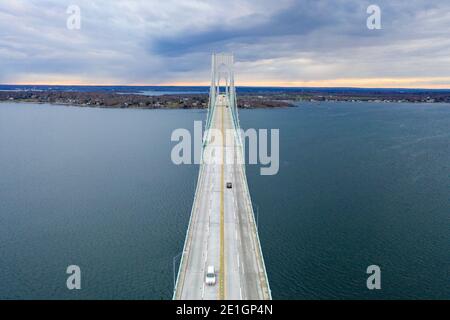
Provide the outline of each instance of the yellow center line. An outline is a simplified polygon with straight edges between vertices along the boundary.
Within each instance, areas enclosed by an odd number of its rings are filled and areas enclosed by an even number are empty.
[[[225,300],[225,281],[224,276],[225,278],[224,245],[224,169],[225,151],[225,147],[224,124],[224,114],[223,110],[224,106],[222,103],[221,110],[221,121],[222,143],[222,156],[221,171],[220,206],[220,265],[219,288],[219,300]]]

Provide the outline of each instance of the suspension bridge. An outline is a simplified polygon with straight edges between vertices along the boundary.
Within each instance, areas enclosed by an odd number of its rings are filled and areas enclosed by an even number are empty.
[[[243,142],[241,137],[234,77],[234,58],[232,54],[224,53],[212,54],[211,83],[209,97],[208,112],[203,140],[202,156],[192,210],[175,285],[173,298],[184,300],[267,300],[272,298],[259,239],[257,226],[246,177]],[[211,267],[215,270],[213,275],[209,274],[214,283],[206,283],[207,274]]]

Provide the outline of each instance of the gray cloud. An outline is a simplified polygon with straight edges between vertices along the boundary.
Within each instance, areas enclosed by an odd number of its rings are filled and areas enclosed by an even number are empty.
[[[320,81],[353,78],[430,78],[429,84],[450,85],[450,81],[439,79],[450,77],[450,5],[438,0],[376,1],[382,10],[382,30],[371,31],[366,28],[366,8],[372,1],[350,0],[294,0],[272,1],[267,0],[197,1],[172,0],[162,1],[52,0],[18,0],[13,2],[0,0],[0,83],[27,82],[59,82],[145,84],[192,82],[208,82],[209,55],[213,51],[234,51],[239,69],[237,78],[247,83]],[[82,28],[76,32],[66,29],[66,9],[69,4],[79,4],[82,15]]]

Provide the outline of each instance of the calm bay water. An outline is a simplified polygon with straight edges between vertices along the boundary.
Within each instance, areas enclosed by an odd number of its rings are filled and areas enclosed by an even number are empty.
[[[253,200],[259,207],[260,236],[273,297],[277,299],[346,298],[450,298],[450,105],[422,104],[305,103],[296,108],[277,110],[241,110],[240,116],[243,127],[280,128],[280,170],[277,176],[259,176],[259,167],[248,167],[249,185]],[[0,105],[0,298],[100,299],[171,299],[173,284],[172,260],[182,249],[198,172],[198,166],[174,166],[170,160],[171,143],[170,134],[174,128],[193,128],[193,120],[205,120],[206,112],[195,110],[120,110],[5,103]],[[72,263],[82,268],[82,291],[66,290],[66,267]],[[366,267],[372,264],[380,265],[382,272],[382,291],[366,290]]]

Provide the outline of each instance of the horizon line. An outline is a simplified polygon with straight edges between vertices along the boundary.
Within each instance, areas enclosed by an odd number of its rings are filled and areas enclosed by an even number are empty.
[[[234,81],[239,87],[260,87],[303,88],[350,88],[373,89],[421,89],[430,90],[439,89],[450,90],[450,77],[444,77],[397,77],[346,78],[342,78],[311,80],[288,80],[284,81],[276,79],[256,80],[243,78],[239,81]],[[91,81],[84,78],[68,77],[64,78],[58,77],[42,77],[35,78],[25,78],[13,80],[11,85],[74,86],[131,86],[140,87],[151,86],[190,87],[203,86],[208,87],[211,81],[198,80],[188,81],[180,80],[155,82],[151,84],[137,81],[135,82],[127,81],[124,83],[119,79],[99,79]]]
[[[260,85],[256,84],[245,84],[243,85],[238,85],[235,87],[252,88],[300,88],[323,89],[392,89],[403,90],[401,89],[410,90],[450,90],[450,86],[446,87],[442,86],[391,86],[348,86],[326,86],[290,85],[272,84],[274,85],[264,84]],[[209,87],[210,84],[189,83],[161,84],[96,84],[88,83],[53,83],[0,83],[0,86],[50,86],[73,87]]]

